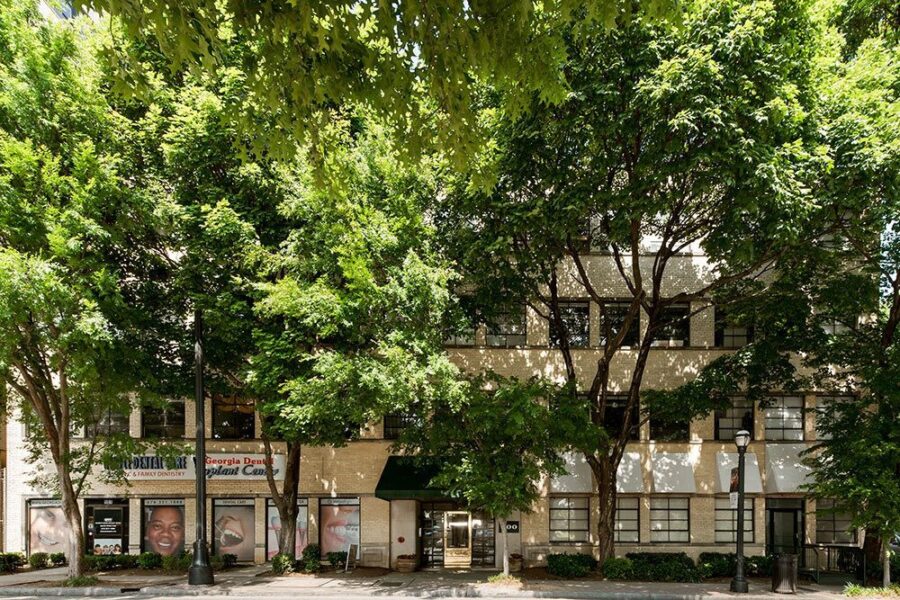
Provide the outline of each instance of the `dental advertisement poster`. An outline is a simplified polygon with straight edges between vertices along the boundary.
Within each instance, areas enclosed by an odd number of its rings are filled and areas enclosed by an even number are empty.
[[[215,554],[235,554],[239,562],[250,562],[254,561],[255,537],[254,506],[254,499],[215,499],[213,506],[213,550]]]
[[[346,552],[350,544],[355,544],[359,549],[360,533],[360,507],[358,498],[322,498],[320,502],[320,541],[322,556],[324,556],[329,552]]]
[[[62,510],[57,501],[30,500],[29,505],[29,553],[33,554],[38,552],[51,553],[66,552],[66,544],[69,528]]]
[[[144,499],[143,523],[144,539],[143,551],[156,553],[162,556],[170,556],[177,555],[183,552],[185,548],[185,527],[184,500],[162,499]]]
[[[266,527],[266,536],[267,560],[271,560],[278,552],[278,538],[281,531],[281,519],[278,510],[271,499],[267,504]],[[308,543],[308,500],[304,498],[297,501],[298,509],[296,531],[295,555],[299,557]]]

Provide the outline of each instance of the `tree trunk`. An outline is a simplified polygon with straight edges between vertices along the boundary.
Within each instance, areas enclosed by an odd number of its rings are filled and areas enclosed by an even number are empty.
[[[501,533],[503,541],[503,574],[508,577],[510,573],[508,535],[506,524],[506,518],[501,516],[500,521]]]
[[[67,473],[62,478],[61,492],[62,498],[62,510],[69,528],[67,543],[67,558],[68,564],[67,573],[68,577],[84,576],[86,567],[85,558],[85,541],[82,520],[82,516],[72,484]],[[62,471],[62,467],[57,467]]]
[[[296,501],[291,504],[286,504],[286,510],[284,515],[279,510],[279,514],[281,521],[281,528],[278,535],[278,541],[279,553],[284,554],[288,554],[297,558],[295,554],[296,548],[297,520],[298,507]]]
[[[889,535],[882,535],[882,546],[883,544],[882,557],[883,572],[882,579],[882,587],[886,589],[890,587],[891,580],[890,573],[890,557],[891,555],[889,543],[890,537]]]
[[[598,559],[601,565],[605,560],[614,556],[614,536],[616,493],[616,466],[611,458],[603,457],[598,463],[600,468],[595,472],[598,482],[598,488],[599,510],[597,532],[599,547],[599,554]]]
[[[290,555],[296,559],[296,552],[297,518],[298,512],[297,501],[299,490],[299,477],[302,447],[299,441],[286,441],[285,471],[282,490],[279,491],[271,468],[273,455],[271,445],[267,437],[263,437],[264,446],[266,455],[266,477],[273,500],[279,514],[281,526],[278,536],[279,553]]]

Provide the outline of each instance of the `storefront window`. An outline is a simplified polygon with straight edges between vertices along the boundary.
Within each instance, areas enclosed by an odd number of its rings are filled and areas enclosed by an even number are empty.
[[[358,553],[360,534],[360,503],[359,498],[322,498],[320,502],[320,546],[323,557],[329,552],[346,552],[351,544],[356,544]]]
[[[253,499],[228,499],[218,498],[213,501],[213,552],[218,555],[227,554],[234,554],[240,562],[254,562],[255,538],[255,512]]]
[[[144,499],[143,504],[142,518],[143,536],[142,552],[154,552],[166,557],[181,554],[185,549],[185,522],[184,507],[185,501],[181,499]]]
[[[69,527],[58,500],[40,499],[28,500],[28,517],[29,529],[28,534],[29,544],[28,549],[29,555],[38,552],[49,553],[68,552],[66,541],[69,534]]]
[[[271,560],[279,551],[278,540],[281,529],[281,517],[272,499],[267,501],[266,526],[266,536],[267,560]],[[295,554],[298,558],[308,543],[308,501],[305,497],[297,500],[298,509],[296,531]]]

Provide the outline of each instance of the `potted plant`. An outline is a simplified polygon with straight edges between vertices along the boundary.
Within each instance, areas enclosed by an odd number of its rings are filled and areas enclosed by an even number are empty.
[[[402,554],[397,557],[397,563],[396,570],[399,572],[415,572],[417,565],[417,559],[415,554]]]
[[[521,572],[523,567],[523,556],[518,553],[511,553],[509,556],[509,568],[510,572]]]

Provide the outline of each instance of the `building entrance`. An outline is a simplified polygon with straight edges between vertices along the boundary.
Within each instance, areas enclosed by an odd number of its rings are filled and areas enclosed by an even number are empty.
[[[423,502],[420,506],[419,533],[420,561],[423,567],[441,567],[456,568],[477,567],[495,567],[495,521],[480,511],[468,511],[456,503],[446,502]]]
[[[767,551],[769,555],[788,554],[801,554],[804,511],[803,508],[804,500],[799,498],[771,498],[766,500],[767,524]]]

